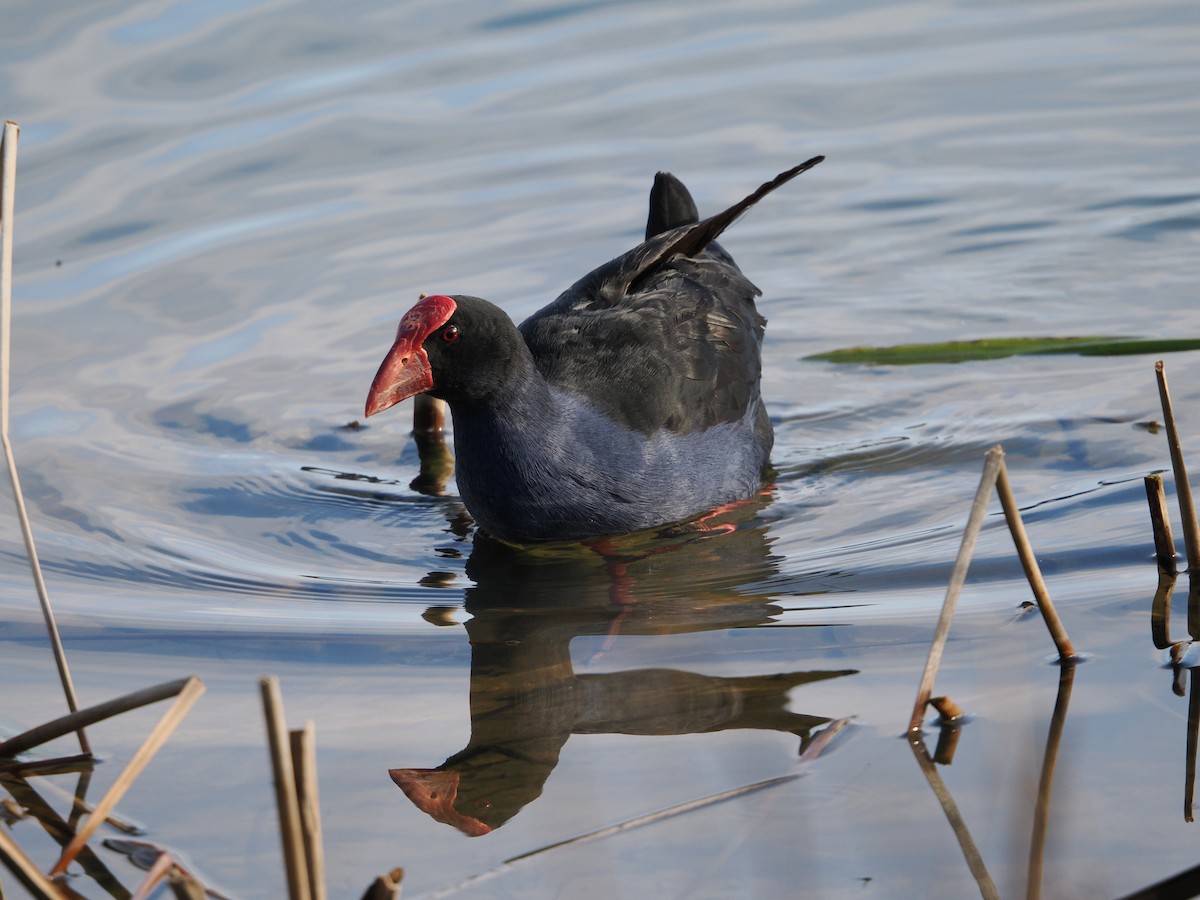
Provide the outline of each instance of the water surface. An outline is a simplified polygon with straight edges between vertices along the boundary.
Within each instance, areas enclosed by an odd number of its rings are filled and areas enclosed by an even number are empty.
[[[1194,832],[1182,814],[1187,709],[1150,638],[1149,607],[1157,583],[1141,476],[1169,466],[1150,357],[1031,356],[927,366],[841,366],[803,358],[840,347],[1011,337],[1200,335],[1200,178],[1196,177],[1200,18],[1194,3],[692,3],[151,3],[11,7],[0,43],[0,114],[22,124],[16,241],[12,433],[44,567],[84,704],[195,672],[209,691],[120,807],[219,887],[243,897],[280,897],[283,883],[255,678],[278,674],[292,720],[316,720],[331,895],[356,896],[378,872],[405,865],[408,897],[454,888],[464,896],[966,896],[976,885],[901,733],[986,449],[1001,442],[1050,589],[1088,662],[1077,672],[1055,786],[1044,888],[1046,896],[1119,896],[1194,865]],[[816,152],[829,158],[739,221],[723,242],[763,292],[766,391],[776,425],[777,485],[725,535],[684,534],[629,550],[623,567],[580,549],[515,558],[476,540],[455,498],[418,495],[407,406],[356,428],[367,386],[400,315],[422,290],[485,295],[521,318],[640,237],[653,172],[675,171],[709,213]],[[1024,891],[1034,792],[1058,677],[1041,623],[1018,612],[1029,594],[998,514],[982,537],[939,684],[973,714],[944,776],[1003,895]],[[63,710],[14,520],[0,534],[2,716],[26,728]],[[479,747],[530,761],[492,805],[490,833],[473,839],[421,812],[388,777],[388,769],[432,769]],[[608,837],[547,852],[470,882],[522,853],[689,801],[792,773],[800,778]],[[157,714],[149,709],[97,730],[99,796]],[[1166,357],[1188,453],[1200,432],[1197,352]],[[800,747],[826,720],[855,718],[815,763],[798,762]],[[52,843],[28,820],[11,829],[38,861],[53,862]],[[138,876],[109,854],[127,886]]]

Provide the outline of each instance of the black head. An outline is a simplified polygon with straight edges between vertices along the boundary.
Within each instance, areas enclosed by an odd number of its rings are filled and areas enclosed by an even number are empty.
[[[368,396],[365,415],[370,416],[418,393],[425,392],[452,405],[485,403],[504,391],[529,355],[522,336],[505,312],[482,298],[466,296],[431,295],[423,298],[402,318],[394,344],[378,370]]]

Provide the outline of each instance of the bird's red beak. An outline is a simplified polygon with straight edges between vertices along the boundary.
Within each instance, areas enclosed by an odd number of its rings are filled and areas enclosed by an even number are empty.
[[[369,391],[365,407],[365,416],[369,417],[419,393],[430,390],[435,386],[428,357],[422,345],[428,337],[450,319],[457,307],[454,299],[443,295],[432,295],[423,298],[401,319],[393,345],[378,369]]]

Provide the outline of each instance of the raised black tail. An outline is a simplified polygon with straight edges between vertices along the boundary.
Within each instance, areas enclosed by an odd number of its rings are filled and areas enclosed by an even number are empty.
[[[660,224],[656,217],[653,192],[650,219],[647,227],[648,237],[646,243],[622,260],[631,258],[635,261],[633,265],[626,264],[620,274],[620,281],[623,285],[622,293],[633,291],[663,265],[678,256],[693,257],[700,253],[751,207],[764,197],[796,176],[822,162],[826,157],[819,155],[781,173],[738,202],[721,212],[687,227],[677,236],[661,244],[652,240],[651,227]],[[677,195],[672,202],[664,200],[659,211],[664,223],[671,215],[684,214],[685,208]],[[684,198],[691,202],[691,197],[678,179],[666,175],[674,185],[664,184],[663,192],[677,184]],[[655,185],[656,191],[664,173],[660,173]]]
[[[751,207],[764,197],[796,176],[814,167],[826,158],[822,155],[818,155],[780,174],[762,185],[748,196],[725,210],[698,223],[665,248],[661,258],[665,260],[680,255],[690,257],[699,253]]]

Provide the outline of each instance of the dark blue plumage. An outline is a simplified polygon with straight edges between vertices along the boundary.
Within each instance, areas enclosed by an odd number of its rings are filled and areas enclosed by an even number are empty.
[[[651,193],[646,242],[593,271],[517,328],[503,311],[480,298],[440,295],[424,298],[403,318],[394,344],[373,382],[366,409],[368,416],[423,390],[448,402],[453,417],[457,480],[463,501],[480,526],[501,539],[519,542],[574,539],[627,532],[686,519],[725,503],[748,498],[758,491],[774,438],[759,389],[761,346],[765,322],[753,305],[758,291],[714,239],[761,197],[822,160],[817,157],[778,176],[726,211],[701,221],[687,189],[671,175],[660,172]]]

